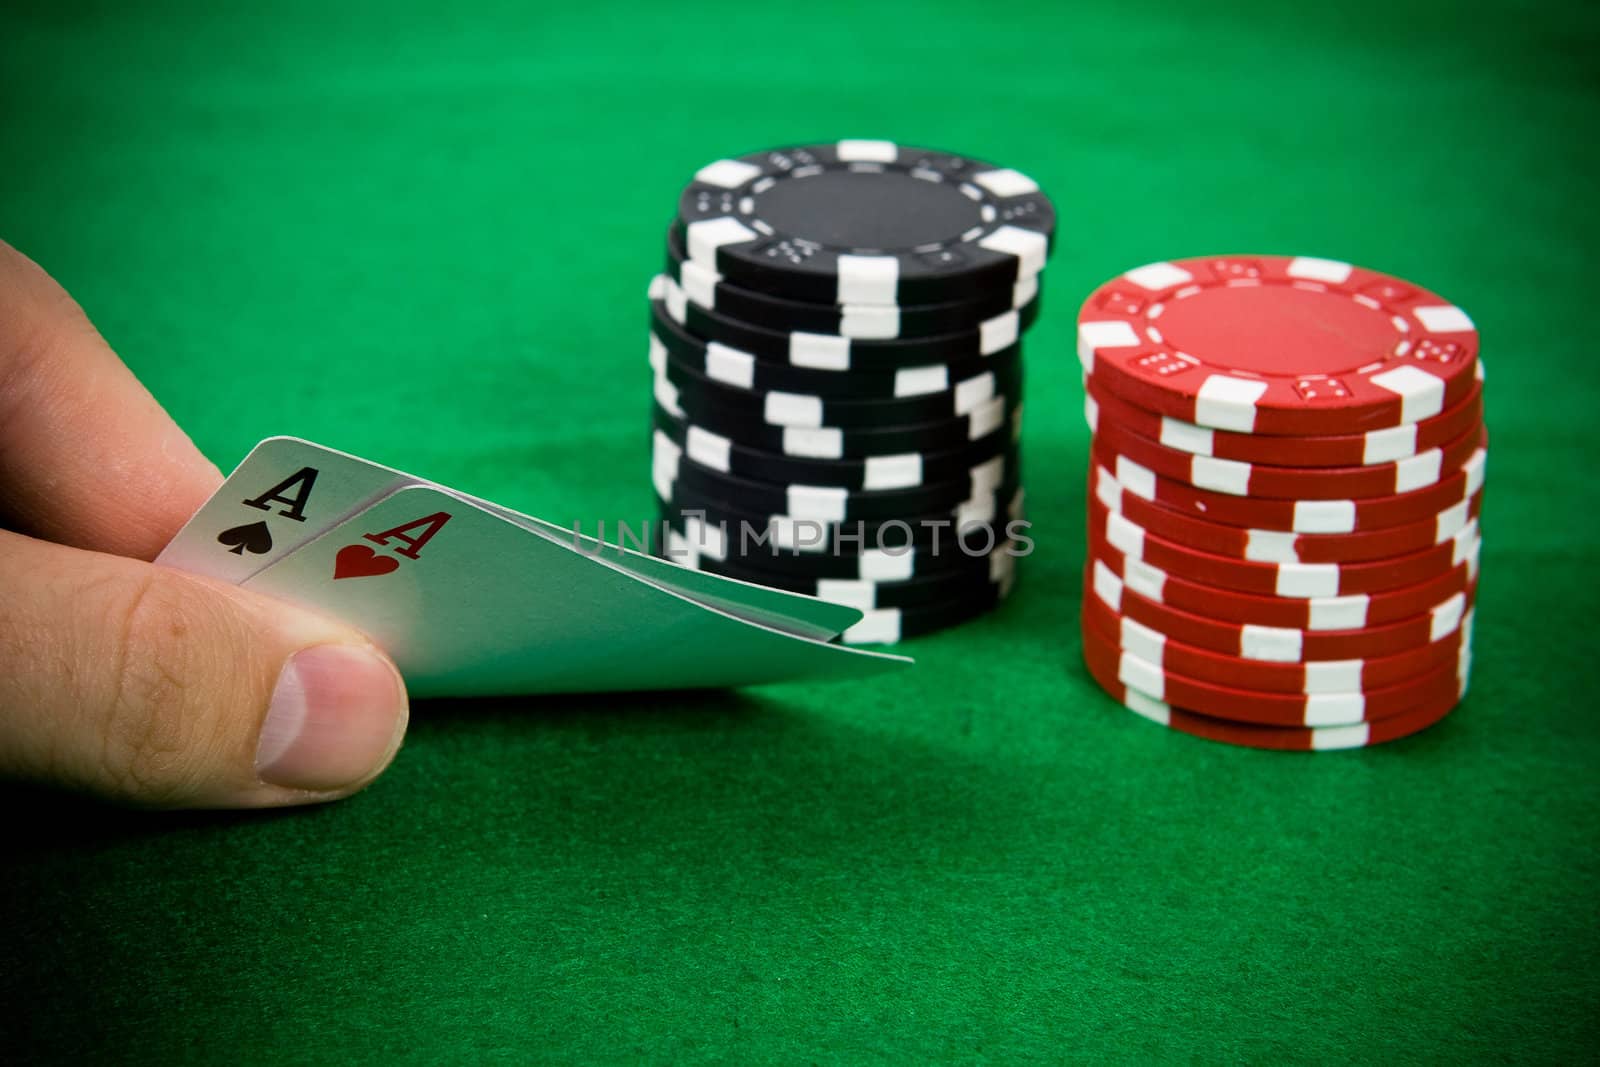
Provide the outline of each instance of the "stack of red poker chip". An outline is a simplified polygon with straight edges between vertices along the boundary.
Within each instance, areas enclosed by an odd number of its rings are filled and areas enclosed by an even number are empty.
[[[1480,538],[1478,522],[1487,453],[1477,333],[1466,313],[1417,285],[1344,263],[1307,257],[1225,256],[1151,264],[1128,272],[1095,290],[1080,311],[1078,343],[1093,441],[1088,476],[1088,550],[1082,619],[1083,657],[1091,677],[1131,710],[1184,733],[1252,747],[1306,751],[1362,747],[1412,734],[1446,717],[1466,691]]]

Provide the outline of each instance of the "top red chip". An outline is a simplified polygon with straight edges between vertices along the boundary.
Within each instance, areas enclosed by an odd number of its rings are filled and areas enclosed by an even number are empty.
[[[1341,262],[1304,257],[1232,256],[1155,263],[1132,270],[1094,291],[1079,314],[1079,356],[1086,372],[1106,388],[1138,406],[1205,426],[1237,432],[1287,436],[1354,433],[1410,424],[1436,415],[1472,391],[1479,342],[1473,322],[1463,311],[1416,285]]]

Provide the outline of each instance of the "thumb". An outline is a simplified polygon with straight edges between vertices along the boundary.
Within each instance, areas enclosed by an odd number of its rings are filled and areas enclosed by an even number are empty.
[[[0,586],[7,604],[0,616],[0,774],[65,785],[140,805],[162,807],[260,807],[317,802],[345,796],[363,787],[391,762],[409,718],[404,685],[394,665],[362,635],[336,622],[256,594],[146,563],[74,549],[0,531]]]

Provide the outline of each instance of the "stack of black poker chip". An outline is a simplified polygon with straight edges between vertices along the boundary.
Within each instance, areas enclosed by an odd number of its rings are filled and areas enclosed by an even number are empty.
[[[700,569],[859,607],[866,615],[843,636],[849,643],[888,643],[951,625],[992,609],[1011,590],[1018,556],[1025,554],[1019,443],[1023,380],[1022,337],[1039,313],[1039,276],[1050,250],[1056,217],[1048,200],[1024,174],[960,156],[880,141],[843,141],[720,160],[701,169],[683,193],[668,236],[665,271],[652,281],[650,361],[655,375],[653,474],[663,522],[660,554]]]

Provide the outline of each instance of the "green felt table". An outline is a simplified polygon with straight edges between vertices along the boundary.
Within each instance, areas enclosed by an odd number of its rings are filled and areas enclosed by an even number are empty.
[[[0,233],[55,273],[208,455],[228,469],[262,436],[292,433],[371,457],[559,522],[649,516],[645,291],[679,187],[702,162],[771,145],[861,135],[961,150],[1027,171],[1055,198],[1062,220],[1041,322],[1029,339],[1025,447],[1036,542],[1014,597],[996,616],[906,646],[919,666],[866,684],[789,684],[736,693],[419,703],[398,762],[362,796],[325,809],[258,815],[132,815],[37,792],[7,792],[0,981],[10,1051],[146,1062],[582,1061],[845,1062],[1569,1060],[1594,1051],[1597,785],[1593,470],[1597,369],[1584,322],[1595,305],[1596,19],[1593,5],[1223,3],[758,5],[310,4],[56,3],[34,0],[0,14]],[[1145,261],[1222,251],[1294,252],[1346,259],[1420,281],[1470,311],[1483,334],[1492,445],[1473,691],[1443,725],[1385,749],[1311,756],[1241,751],[1168,732],[1119,708],[1086,678],[1077,651],[1086,447],[1072,325],[1092,285]]]

